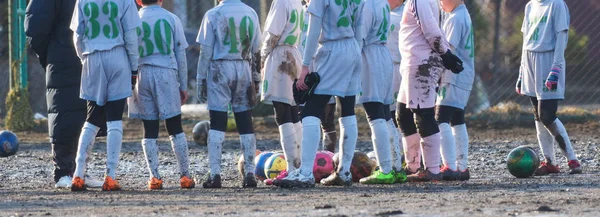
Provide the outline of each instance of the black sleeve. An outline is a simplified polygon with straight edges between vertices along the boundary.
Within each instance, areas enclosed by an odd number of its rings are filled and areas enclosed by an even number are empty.
[[[47,60],[46,61],[47,56],[50,34],[54,25],[55,17],[57,12],[55,6],[56,0],[31,0],[26,10],[26,15],[24,23],[25,27],[25,33],[28,38],[29,45],[38,56],[42,67],[46,68]]]

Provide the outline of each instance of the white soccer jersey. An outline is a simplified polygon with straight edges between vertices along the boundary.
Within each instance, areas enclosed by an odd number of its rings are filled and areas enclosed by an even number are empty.
[[[306,44],[307,33],[308,29],[309,19],[309,15],[308,11],[306,7],[304,7],[303,10],[304,18],[304,22],[302,26],[302,31],[300,35],[300,41],[298,45],[297,44],[298,49],[302,55],[304,55],[304,51]]]
[[[461,4],[452,11],[453,12],[448,13],[444,22],[443,29],[447,39],[452,48],[454,54],[458,56],[463,62],[464,70],[459,74],[455,74],[448,70],[446,70],[442,76],[442,83],[447,83],[456,85],[465,90],[471,90],[475,75],[474,70],[474,65],[475,47],[473,30],[470,15],[465,5]]]
[[[522,25],[521,31],[524,33],[525,39],[525,50],[529,51],[540,52],[553,51],[556,43],[556,33],[567,30],[569,29],[570,17],[569,11],[566,3],[562,0],[547,0],[541,1],[534,0],[536,1],[531,1],[526,5],[525,12],[525,19]]]
[[[391,56],[394,63],[400,63],[402,58],[401,57],[399,46],[399,32],[401,24],[402,16],[404,9],[404,4],[401,5],[390,12],[390,30],[388,40],[386,45],[390,51]]]
[[[319,41],[322,45],[324,42],[337,40],[354,37],[355,33],[354,26],[356,13],[361,4],[361,0],[316,0],[309,3],[308,12],[315,16],[322,18],[322,27],[321,36]]]
[[[363,5],[361,13],[358,14],[359,20],[362,24],[357,28],[362,28],[361,32],[365,33],[363,40],[365,46],[376,44],[386,44],[388,40],[390,25],[390,7],[387,1],[371,0],[366,0]]]
[[[274,0],[272,3],[265,25],[265,31],[280,37],[277,45],[284,45],[295,46],[299,44],[301,37],[302,29],[304,25],[305,16],[301,2],[294,0]]]
[[[178,70],[178,64],[175,55],[175,51],[185,49],[189,46],[188,45],[180,19],[177,16],[157,5],[145,7],[139,11],[139,15],[142,21],[142,26],[138,27],[139,47],[140,56],[139,63],[141,65],[150,65],[174,69]]]
[[[83,48],[82,50],[83,54],[90,54],[96,51],[101,51],[110,50],[114,47],[124,45],[124,33],[128,31],[132,30],[141,25],[141,22],[137,12],[137,8],[133,0],[77,0],[70,25],[70,29],[82,37]]]
[[[206,13],[203,19],[196,42],[206,46],[213,47],[213,56],[212,60],[250,60],[253,54],[259,52],[261,40],[261,36],[260,23],[256,12],[251,8],[239,0],[222,0],[220,4]]]
[[[439,21],[440,13],[438,0],[408,0],[405,4],[399,35],[399,47],[403,59],[402,66],[418,66],[426,63],[430,57],[432,52],[439,53],[445,53],[448,49],[448,44],[441,31]]]

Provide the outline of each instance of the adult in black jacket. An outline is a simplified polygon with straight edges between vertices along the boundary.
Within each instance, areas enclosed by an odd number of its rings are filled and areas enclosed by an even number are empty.
[[[47,88],[46,97],[47,101],[49,134],[51,140],[54,165],[54,180],[57,188],[61,187],[70,188],[71,178],[75,168],[75,159],[79,135],[86,118],[86,102],[79,97],[81,74],[81,63],[76,54],[73,43],[73,33],[69,28],[76,0],[31,0],[26,10],[25,30],[31,48],[37,53],[41,65],[46,71],[46,84]]]

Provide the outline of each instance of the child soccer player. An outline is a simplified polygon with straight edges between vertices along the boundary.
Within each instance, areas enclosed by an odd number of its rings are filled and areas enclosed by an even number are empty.
[[[181,106],[187,99],[187,63],[185,50],[188,46],[180,20],[177,16],[162,8],[163,0],[137,0],[144,7],[138,12],[143,24],[137,34],[141,39],[139,44],[140,56],[139,62],[140,66],[137,87],[128,101],[129,117],[142,119],[144,128],[144,138],[141,142],[151,176],[148,185],[150,189],[161,189],[163,182],[158,170],[159,162],[158,154],[159,150],[157,140],[159,133],[159,120],[164,120],[169,136],[173,150],[177,159],[180,171],[180,188],[192,188],[196,185],[190,177],[187,140],[181,126]]]
[[[422,138],[421,147],[426,169],[406,177],[408,181],[428,181],[441,179],[440,168],[440,154],[439,150],[440,142],[439,130],[435,118],[435,111],[436,89],[438,81],[445,67],[456,73],[462,71],[462,62],[449,49],[448,43],[444,37],[439,26],[439,5],[437,0],[410,0],[406,3],[399,35],[400,49],[403,59],[400,67],[403,74],[402,83],[404,96],[398,96],[402,108],[398,108],[401,121],[403,117],[415,115],[415,122],[418,132]],[[405,136],[407,129],[403,129]]]
[[[239,0],[222,0],[219,5],[207,12],[204,17],[196,41],[201,45],[197,76],[198,94],[201,103],[208,103],[211,126],[208,135],[208,148],[210,171],[207,179],[203,184],[203,188],[221,188],[221,173],[220,169],[222,145],[224,141],[227,121],[227,113],[229,105],[234,113],[236,123],[245,162],[244,166],[245,174],[243,180],[242,187],[256,187],[257,183],[253,173],[254,169],[254,161],[256,146],[256,139],[252,123],[251,109],[256,105],[256,88],[260,80],[254,80],[251,65],[259,66],[252,61],[261,61],[255,56],[259,56],[261,35],[260,25],[258,17],[254,10]]]
[[[474,39],[471,18],[463,0],[441,0],[441,5],[443,10],[448,13],[443,24],[443,29],[451,49],[463,62],[463,66],[464,70],[459,74],[455,74],[448,70],[445,70],[442,75],[441,85],[438,93],[436,118],[439,127],[441,138],[441,153],[443,162],[443,166],[441,170],[443,180],[468,180],[470,176],[467,165],[468,155],[468,136],[464,118],[464,110],[468,101],[474,79]]]
[[[302,123],[301,125],[298,115],[298,107],[295,102],[292,89],[293,82],[298,78],[301,67],[301,55],[297,48],[304,23],[304,15],[301,2],[296,0],[276,0],[271,3],[271,8],[267,17],[265,28],[264,39],[261,51],[261,58],[264,62],[262,77],[262,102],[273,105],[277,123],[279,128],[280,138],[286,161],[287,161],[287,170],[280,173],[276,179],[281,179],[287,176],[287,174],[294,171],[300,160],[300,137],[295,135],[301,134]],[[266,180],[265,183],[270,184],[273,180]]]
[[[582,173],[582,168],[575,154],[566,129],[556,115],[559,101],[564,99],[566,72],[566,65],[564,55],[568,39],[570,16],[566,3],[562,0],[532,0],[525,6],[525,16],[522,27],[524,38],[522,57],[519,77],[516,86],[517,93],[529,97],[534,108],[538,141],[545,159],[537,170],[535,175],[546,175],[550,173],[559,173],[560,170],[556,161],[553,142],[556,141],[567,159],[571,174]]]
[[[78,191],[85,190],[85,182],[84,178],[87,160],[99,129],[106,121],[107,128],[107,168],[106,175],[102,190],[107,191],[121,190],[121,188],[116,179],[116,172],[118,165],[123,133],[122,122],[122,115],[127,97],[132,96],[132,89],[135,85],[138,68],[138,45],[136,29],[141,24],[134,1],[86,0],[80,0],[76,3],[70,27],[73,31],[76,50],[83,64],[82,71],[80,97],[88,102],[88,115],[80,136],[76,160],[76,168],[72,182],[71,191]]]

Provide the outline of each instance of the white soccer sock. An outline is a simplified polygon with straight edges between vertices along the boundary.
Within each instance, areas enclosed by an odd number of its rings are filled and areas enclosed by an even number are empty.
[[[391,148],[390,142],[390,138],[387,127],[386,121],[383,119],[375,119],[377,120],[370,121],[369,125],[371,129],[371,136],[378,163],[381,171],[385,174],[390,173],[392,169]]]
[[[240,141],[243,154],[243,155],[245,159],[244,166],[244,170],[246,174],[250,173],[254,173],[255,168],[254,159],[256,155],[256,137],[254,133],[250,134],[246,134],[240,135]]]
[[[170,139],[172,148],[176,158],[178,162],[180,174],[181,177],[186,176],[190,177],[189,170],[189,153],[188,144],[184,133],[183,132],[173,136],[173,135],[169,137]]]
[[[554,140],[555,142],[554,137],[550,134],[549,130],[545,127],[541,121],[535,121],[538,143],[544,157],[545,157],[546,161],[549,161],[551,164],[556,165],[555,157]]]
[[[462,125],[457,125],[452,127],[452,129],[456,144],[456,149],[457,157],[456,155],[457,168],[461,171],[465,171],[468,167],[468,155],[469,137],[467,131],[466,125],[464,124],[460,124]]]
[[[158,149],[157,139],[142,139],[142,146],[145,157],[151,177],[154,177],[160,179],[160,175],[158,171],[159,162]]]
[[[423,152],[424,166],[432,173],[437,175],[440,171],[440,148],[441,138],[440,133],[437,133],[424,138],[423,137],[421,144],[421,148]]]
[[[402,168],[402,145],[400,140],[399,131],[398,129],[393,122],[391,119],[387,121],[387,126],[389,134],[391,138],[390,142],[391,146],[392,155],[393,163],[393,167],[396,171],[400,171]]]
[[[224,141],[225,137],[225,132],[210,129],[208,134],[207,145],[210,171],[211,177],[218,175],[220,175],[221,169],[222,145]]]
[[[302,122],[298,122],[293,124],[295,131],[295,140],[298,147],[297,158],[299,159],[301,154],[300,151],[302,142],[303,134],[303,127]]]
[[[420,134],[416,133],[402,138],[403,140],[404,151],[406,164],[410,171],[415,172],[420,168],[421,160],[420,139]]]
[[[340,118],[340,135],[339,150],[340,162],[342,166],[338,168],[338,173],[341,174],[349,173],[355,150],[357,142],[358,134],[357,121],[355,115]]]
[[[106,164],[107,166],[107,170],[106,175],[116,179],[116,171],[118,166],[122,144],[122,138],[123,134],[122,121],[107,121],[107,160]]]
[[[95,140],[96,135],[100,128],[88,122],[84,122],[86,123],[83,125],[78,144],[78,147],[76,159],[76,168],[73,177],[79,177],[83,179],[86,171],[87,164],[87,160],[92,150]]]
[[[301,150],[302,153],[301,158],[301,164],[300,171],[302,175],[306,176],[310,176],[313,170],[315,157],[317,152],[321,134],[320,123],[320,119],[313,116],[309,116],[302,119],[303,129],[302,149]]]
[[[296,169],[295,164],[297,160],[299,160],[296,156],[297,152],[297,148],[295,132],[294,125],[291,123],[286,123],[279,126],[280,139],[282,146],[285,158],[287,162],[287,172],[290,173]]]
[[[577,158],[575,154],[570,140],[567,132],[564,126],[561,121],[557,118],[551,126],[549,126],[548,130],[559,144],[559,147],[562,146],[560,143],[556,138],[560,138],[561,136],[564,143],[564,147],[561,147],[562,153],[566,156],[569,161],[572,160],[577,160]]]
[[[448,167],[455,172],[457,170],[456,159],[457,159],[456,154],[456,148],[455,139],[452,133],[452,129],[448,123],[440,123],[439,126],[441,141],[440,150],[442,158],[444,165]]]

